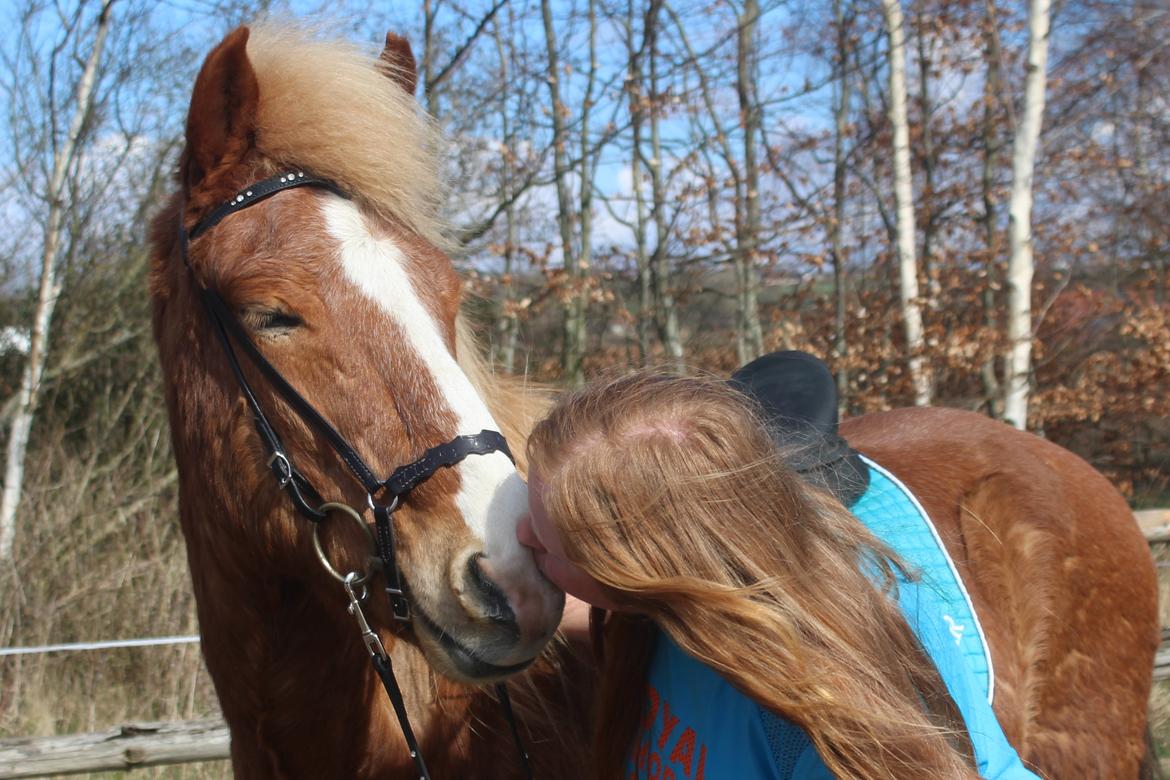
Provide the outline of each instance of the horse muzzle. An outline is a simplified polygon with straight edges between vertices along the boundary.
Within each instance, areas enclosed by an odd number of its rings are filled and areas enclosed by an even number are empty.
[[[497,680],[522,671],[534,661],[554,634],[560,620],[564,602],[563,593],[525,567],[494,567],[487,555],[478,552],[460,557],[463,562],[452,565],[450,577],[452,599],[444,597],[433,609],[413,592],[415,634],[433,665],[451,677],[473,683]]]

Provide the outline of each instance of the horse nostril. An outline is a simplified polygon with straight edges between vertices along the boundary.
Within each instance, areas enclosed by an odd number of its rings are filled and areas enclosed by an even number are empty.
[[[515,626],[516,622],[515,614],[504,591],[486,575],[480,565],[480,560],[484,557],[481,552],[469,557],[467,566],[468,576],[478,600],[485,610],[486,617],[494,621]]]

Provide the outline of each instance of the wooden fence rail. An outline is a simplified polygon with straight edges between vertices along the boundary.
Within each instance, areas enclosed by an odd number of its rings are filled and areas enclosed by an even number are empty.
[[[218,718],[184,722],[127,724],[104,732],[61,736],[21,738],[0,740],[0,780],[115,770],[124,770],[152,766],[220,760],[229,758],[229,734],[225,723]],[[1148,541],[1152,544],[1170,543],[1170,509],[1138,510],[1135,515]],[[1170,629],[1165,629],[1155,661],[1154,680],[1170,680]]]
[[[48,737],[21,738],[0,740],[0,779],[31,778],[44,776],[131,769],[152,766],[221,760],[229,757],[229,733],[226,725],[220,718],[184,722],[127,724],[104,732]]]
[[[1134,514],[1149,544],[1165,543],[1170,542],[1170,509],[1148,509],[1135,511]]]
[[[1162,644],[1155,656],[1154,679],[1156,681],[1170,679],[1170,645],[1164,635]]]

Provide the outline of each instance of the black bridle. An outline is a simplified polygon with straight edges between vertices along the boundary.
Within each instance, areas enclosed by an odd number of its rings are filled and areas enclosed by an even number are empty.
[[[283,190],[306,186],[321,188],[348,200],[348,194],[332,182],[297,170],[255,182],[203,217],[189,232],[185,227],[184,210],[180,211],[178,237],[181,257],[199,293],[199,297],[229,361],[236,381],[251,411],[259,435],[268,453],[267,466],[300,515],[319,524],[336,508],[346,509],[360,520],[360,516],[347,507],[328,503],[295,466],[253,392],[232,344],[233,340],[279,395],[307,425],[323,437],[366,491],[368,504],[375,520],[375,546],[385,580],[385,589],[396,621],[411,623],[411,610],[396,558],[396,546],[393,516],[412,490],[442,468],[456,465],[469,456],[501,452],[515,462],[504,437],[499,431],[484,430],[476,434],[462,435],[426,450],[416,461],[397,467],[386,479],[380,479],[342,434],[304,398],[262,354],[219,292],[203,284],[190,263],[188,245],[227,217]],[[412,757],[422,779],[430,777],[411,726],[389,657],[376,633],[370,629],[361,610],[365,577],[336,575],[326,561],[327,568],[343,582],[350,601],[349,610],[358,621],[372,661],[391,700]],[[531,773],[504,683],[499,683],[497,692],[529,779]]]

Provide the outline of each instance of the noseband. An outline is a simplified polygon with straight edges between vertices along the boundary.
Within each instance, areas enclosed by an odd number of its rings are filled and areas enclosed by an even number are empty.
[[[285,492],[300,515],[317,524],[338,508],[358,516],[349,507],[328,503],[296,467],[267,418],[245,376],[235,350],[233,340],[273,388],[304,422],[324,438],[367,493],[367,501],[375,520],[375,546],[385,580],[385,588],[395,619],[405,624],[411,623],[411,610],[397,562],[393,516],[412,489],[433,476],[439,469],[456,465],[469,456],[501,452],[515,463],[504,436],[494,429],[457,437],[426,450],[418,459],[396,468],[386,479],[379,479],[350,443],[265,358],[219,292],[202,283],[189,261],[189,245],[224,219],[281,191],[304,186],[321,188],[348,200],[350,196],[334,183],[297,170],[265,179],[249,186],[202,218],[188,233],[184,225],[184,209],[180,209],[178,235],[180,253],[253,416],[256,429],[268,452],[267,465],[281,490]],[[430,778],[410,724],[389,657],[376,633],[370,629],[361,610],[364,578],[351,574],[343,579],[351,613],[358,622],[371,657],[390,698],[421,779]],[[497,691],[527,774],[531,778],[527,754],[523,749],[504,683],[498,683]]]

